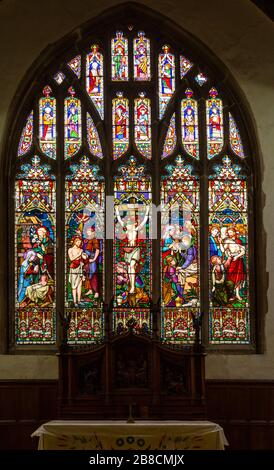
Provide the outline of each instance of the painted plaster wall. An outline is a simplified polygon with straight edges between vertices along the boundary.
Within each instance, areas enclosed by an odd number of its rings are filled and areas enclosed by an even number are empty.
[[[268,303],[268,310],[265,321],[265,353],[258,355],[231,355],[209,354],[206,360],[206,378],[259,379],[274,379],[274,257],[273,253],[274,239],[274,219],[273,215],[274,199],[273,187],[274,175],[274,159],[273,155],[274,141],[274,24],[248,0],[183,0],[143,0],[141,3],[165,15],[203,42],[227,67],[236,79],[246,98],[255,124],[262,162],[263,191],[266,197],[263,213],[264,228],[267,236],[267,270],[269,274]],[[71,0],[48,0],[46,4],[36,0],[3,0],[0,4],[0,17],[1,21],[0,38],[1,78],[0,123],[0,150],[2,158],[3,135],[8,111],[12,100],[22,79],[29,68],[45,47],[61,38],[79,25],[97,15],[106,9],[120,3],[113,0],[101,0],[97,2],[89,0],[79,0],[75,3]],[[53,356],[30,355],[26,356],[0,355],[0,379],[23,378],[51,379],[57,377],[57,359]],[[0,305],[0,326],[4,324],[5,313]],[[0,264],[0,283],[5,282],[3,269]],[[5,240],[0,231],[0,244]]]

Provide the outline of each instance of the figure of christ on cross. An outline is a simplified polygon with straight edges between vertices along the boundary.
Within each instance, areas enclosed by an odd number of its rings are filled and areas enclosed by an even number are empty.
[[[136,204],[126,204],[126,210],[130,212],[130,216],[126,222],[123,221],[120,215],[119,211],[119,207],[124,208],[121,206],[116,206],[115,209],[117,220],[125,232],[127,237],[128,245],[125,249],[125,261],[127,266],[127,270],[129,281],[129,294],[134,294],[135,290],[136,271],[137,265],[140,259],[140,249],[137,243],[138,239],[138,233],[145,225],[149,217],[149,205],[146,206],[146,210],[145,215],[141,223],[138,226],[135,217],[135,211],[140,209],[140,205]]]

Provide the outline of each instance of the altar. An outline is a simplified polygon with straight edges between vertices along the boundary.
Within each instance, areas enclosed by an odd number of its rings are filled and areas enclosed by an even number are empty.
[[[45,450],[163,450],[224,450],[225,446],[229,445],[224,434],[222,427],[215,423],[208,421],[161,421],[139,420],[132,423],[119,420],[97,420],[83,421],[57,420],[48,422],[40,426],[32,435],[32,437],[39,437],[38,450]]]

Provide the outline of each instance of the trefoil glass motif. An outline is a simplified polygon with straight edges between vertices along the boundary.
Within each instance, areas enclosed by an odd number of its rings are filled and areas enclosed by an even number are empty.
[[[54,79],[58,85],[61,85],[63,82],[65,78],[65,76],[63,72],[59,71],[54,75]]]
[[[196,75],[194,79],[201,88],[208,80],[208,78],[202,73],[200,73]]]

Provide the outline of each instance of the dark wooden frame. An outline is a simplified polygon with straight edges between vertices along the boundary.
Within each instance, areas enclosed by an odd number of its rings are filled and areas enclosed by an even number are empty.
[[[21,163],[27,160],[29,155],[34,152],[41,156],[41,162],[46,161],[39,149],[36,135],[30,154],[20,159],[16,158],[21,129],[30,110],[34,107],[36,117],[38,110],[37,105],[43,86],[49,83],[57,99],[59,116],[63,113],[61,103],[70,84],[74,86],[77,94],[85,104],[85,108],[99,124],[98,129],[102,141],[105,157],[103,163],[91,157],[93,161],[100,165],[102,172],[111,176],[106,181],[106,194],[111,194],[112,177],[129,154],[134,153],[139,161],[144,161],[133,146],[132,141],[127,154],[116,162],[111,162],[111,150],[106,137],[111,131],[110,98],[105,102],[106,116],[104,124],[100,120],[98,114],[74,75],[65,65],[70,58],[80,53],[84,56],[92,43],[97,43],[104,48],[105,73],[109,73],[110,61],[108,44],[115,30],[122,29],[130,39],[138,30],[145,30],[147,37],[154,37],[159,46],[157,50],[150,52],[157,54],[164,43],[170,43],[178,59],[179,52],[184,53],[196,64],[181,82],[177,76],[177,90],[169,105],[162,122],[152,126],[154,151],[159,157],[166,127],[175,108],[179,108],[179,102],[186,87],[191,86],[200,104],[200,153],[205,155],[205,125],[202,121],[205,115],[202,111],[210,87],[216,85],[224,102],[226,121],[228,114],[227,110],[231,110],[239,126],[248,158],[246,168],[248,176],[249,193],[250,239],[249,245],[252,336],[251,344],[247,346],[226,345],[214,346],[207,345],[207,317],[203,318],[203,341],[208,350],[233,353],[262,352],[263,348],[262,335],[266,303],[265,244],[262,226],[262,210],[263,204],[260,183],[261,172],[259,154],[252,118],[245,99],[227,68],[214,55],[190,35],[164,17],[143,6],[129,3],[111,9],[77,29],[62,40],[49,47],[35,62],[20,86],[21,93],[16,96],[11,106],[6,132],[6,139],[0,172],[10,180],[8,196],[4,195],[4,201],[9,203],[9,208],[5,213],[9,222],[4,245],[8,247],[4,254],[8,283],[3,284],[5,302],[2,307],[4,312],[2,350],[17,353],[35,353],[55,352],[57,347],[41,346],[16,346],[14,342],[14,261],[13,192],[15,175]],[[201,231],[206,233],[208,221],[207,212],[207,185],[205,181],[213,163],[217,163],[228,149],[228,136],[226,131],[226,142],[222,152],[213,162],[207,162],[206,158],[196,163],[184,151],[181,145],[177,147],[173,155],[164,162],[154,160],[146,163],[153,176],[153,200],[158,206],[160,176],[166,163],[174,160],[175,154],[179,151],[195,168],[201,179]],[[138,89],[146,89],[148,94],[157,87],[156,62],[151,61],[154,78],[149,85],[131,81],[125,84],[107,83],[104,96],[112,97],[115,90],[124,90],[126,95],[130,100],[137,95]],[[58,212],[56,227],[61,240],[64,235],[64,209],[62,188],[67,163],[60,160],[50,162],[59,182],[57,192]],[[207,256],[207,236],[202,236],[201,241],[201,290],[203,310],[207,310],[208,305]],[[159,245],[153,240],[154,266],[153,302],[156,311],[160,292]],[[58,291],[62,293],[64,281],[64,249],[60,242],[56,276],[59,283]],[[208,83],[201,88],[192,80],[195,74],[201,70],[209,77]],[[58,70],[64,70],[67,78],[60,87],[50,77]],[[112,275],[106,276],[106,304],[110,305],[112,288]],[[62,156],[63,134],[62,119],[58,121],[58,153]],[[57,311],[64,311],[64,302],[63,295],[58,295]],[[111,241],[106,241],[106,256],[111,260]],[[79,155],[84,152],[90,156],[85,138]],[[152,123],[156,120],[157,103],[152,108]],[[134,26],[133,32],[126,28],[130,25]],[[181,135],[177,120],[177,134]],[[83,128],[85,125],[85,113],[83,113]],[[156,100],[156,94],[150,98]],[[70,161],[77,161],[77,156]],[[57,329],[60,344],[60,334]]]
[[[104,344],[89,350],[84,348],[72,349],[60,349],[59,359],[58,416],[64,419],[124,419],[132,417],[139,419],[185,419],[194,420],[204,419],[206,415],[205,376],[205,354],[200,348],[198,344],[194,347],[186,349],[166,348],[158,342],[142,335],[136,336],[130,331],[125,334],[108,338]],[[146,380],[142,384],[137,383],[139,368],[136,361],[140,354],[144,356]],[[129,371],[130,377],[126,375],[123,385],[118,382],[119,370]],[[117,360],[120,356],[125,359],[120,370],[117,365]],[[126,361],[130,356],[132,364],[129,369]],[[90,373],[91,380],[81,380]],[[166,366],[170,368],[171,375],[168,375]]]

